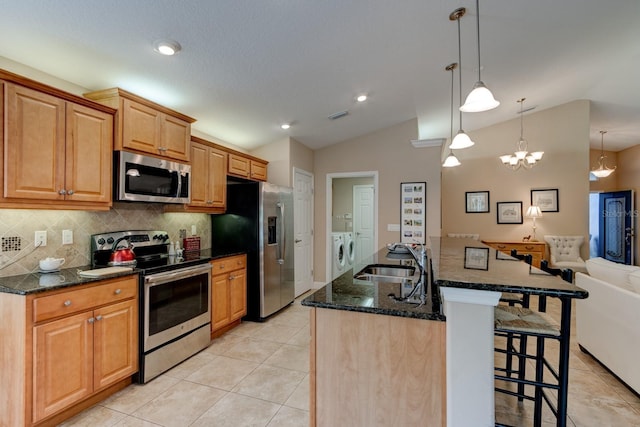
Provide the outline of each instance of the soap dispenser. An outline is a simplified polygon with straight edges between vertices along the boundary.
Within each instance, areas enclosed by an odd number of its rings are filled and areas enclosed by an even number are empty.
[[[168,251],[169,256],[175,256],[176,254],[175,247],[173,242],[170,242],[169,248]]]

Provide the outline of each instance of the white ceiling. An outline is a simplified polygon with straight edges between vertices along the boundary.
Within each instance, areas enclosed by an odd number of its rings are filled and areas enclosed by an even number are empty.
[[[467,13],[461,20],[463,96],[467,94],[477,77],[475,0],[55,0],[15,0],[3,2],[0,18],[0,55],[92,90],[118,86],[198,119],[193,128],[249,150],[289,135],[313,149],[356,137],[418,116],[420,139],[448,137],[450,130],[450,74],[443,68],[457,59],[457,25],[447,17],[457,7],[467,7]],[[600,147],[599,129],[607,130],[604,149],[617,150],[640,142],[640,0],[481,0],[480,11],[482,79],[502,103],[496,110],[463,115],[464,129],[468,131],[517,117],[517,98],[526,97],[525,107],[536,107],[537,111],[577,99],[592,99],[591,144]],[[162,57],[152,50],[153,41],[164,38],[176,39],[184,49],[175,57]],[[349,110],[349,116],[333,121],[326,117],[340,111]],[[370,97],[366,103],[357,104],[353,97],[366,91]],[[282,122],[294,123],[287,132],[278,127]]]

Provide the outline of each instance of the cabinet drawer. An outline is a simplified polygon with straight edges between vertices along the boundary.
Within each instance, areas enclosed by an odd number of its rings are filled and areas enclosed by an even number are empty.
[[[212,275],[223,274],[232,271],[240,269],[244,269],[246,266],[246,255],[239,255],[235,256],[227,257],[212,261]]]
[[[41,297],[33,299],[33,317],[35,323],[58,317],[64,316],[90,309],[117,301],[135,297],[137,293],[138,276],[134,275],[123,279],[112,280],[90,287]]]

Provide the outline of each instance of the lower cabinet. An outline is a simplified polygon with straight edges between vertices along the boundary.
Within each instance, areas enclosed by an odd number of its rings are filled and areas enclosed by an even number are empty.
[[[247,314],[246,293],[247,282],[246,275],[246,255],[236,255],[211,261],[212,265],[212,306],[212,324],[211,329],[212,337],[217,336],[225,332],[240,323],[242,317]]]
[[[16,347],[15,354],[2,359],[3,364],[8,360],[14,360],[17,369],[22,370],[22,383],[12,383],[9,376],[0,375],[1,387],[9,387],[12,393],[11,402],[0,415],[0,425],[55,425],[94,403],[93,399],[101,399],[131,383],[131,376],[138,371],[138,275],[132,275],[40,294],[23,296],[12,303],[14,314],[24,314],[24,320],[22,332],[17,327],[7,331],[7,344],[18,343],[22,340],[34,345],[27,347],[28,354]]]
[[[532,265],[537,268],[540,268],[541,260],[546,258],[546,243],[537,241],[533,242],[522,242],[504,241],[484,240],[481,242],[507,255],[509,255],[514,248],[519,255],[532,255]]]

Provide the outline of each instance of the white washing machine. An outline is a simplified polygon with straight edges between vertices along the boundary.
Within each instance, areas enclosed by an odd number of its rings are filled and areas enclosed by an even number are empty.
[[[352,268],[354,263],[355,255],[355,242],[353,238],[353,232],[344,232],[344,245],[346,253],[346,269]]]
[[[332,280],[336,278],[344,273],[346,269],[346,253],[344,243],[344,233],[340,232],[332,232]]]

